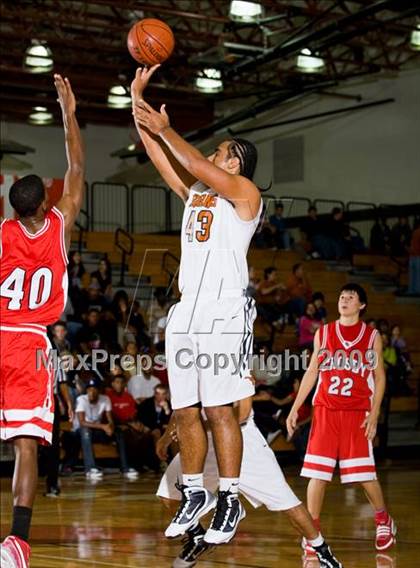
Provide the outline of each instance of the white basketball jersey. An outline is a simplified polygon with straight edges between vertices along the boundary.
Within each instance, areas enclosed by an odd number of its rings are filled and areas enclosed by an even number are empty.
[[[231,202],[221,197],[205,186],[201,182],[197,182],[191,188],[183,216],[181,240],[181,258],[179,280],[179,289],[183,295],[206,296],[218,297],[231,291],[233,293],[248,288],[248,278],[247,253],[251,239],[258,225],[262,209],[262,199],[258,214],[255,219],[248,221],[240,219]]]

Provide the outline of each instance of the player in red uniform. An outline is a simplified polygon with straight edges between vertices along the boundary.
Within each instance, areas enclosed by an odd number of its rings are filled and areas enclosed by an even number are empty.
[[[21,178],[11,187],[9,197],[11,204],[18,216],[17,220],[8,219],[1,222],[0,245],[1,262],[0,273],[1,356],[0,361],[0,426],[1,440],[13,441],[15,452],[15,467],[13,481],[13,519],[10,534],[1,545],[1,568],[26,568],[29,564],[30,547],[27,543],[37,482],[37,444],[51,444],[54,413],[53,370],[46,362],[50,346],[46,333],[46,326],[58,320],[65,306],[67,295],[67,251],[70,245],[71,231],[81,207],[84,188],[84,151],[75,112],[76,104],[69,80],[55,74],[54,80],[63,117],[68,167],[65,177],[63,195],[57,206],[47,211],[47,199],[41,178],[31,175]]]
[[[381,487],[376,475],[372,443],[376,433],[378,419],[386,382],[382,356],[382,341],[378,333],[359,319],[367,304],[367,294],[360,285],[351,283],[344,286],[341,290],[338,302],[339,319],[323,326],[316,332],[313,353],[310,364],[303,378],[298,394],[287,419],[287,427],[290,437],[295,430],[299,408],[319,378],[313,402],[314,414],[310,436],[301,475],[310,478],[307,490],[308,509],[318,527],[327,482],[331,480],[338,459],[342,484],[356,482],[361,484],[368,499],[375,511],[376,531],[376,549],[382,552],[395,544],[396,524],[387,512]],[[306,545],[306,553],[311,554],[311,548]]]

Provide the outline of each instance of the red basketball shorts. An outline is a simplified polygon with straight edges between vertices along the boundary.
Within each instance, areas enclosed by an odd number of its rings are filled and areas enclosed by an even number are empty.
[[[372,444],[365,436],[365,428],[360,428],[368,412],[361,410],[352,411],[331,410],[322,406],[315,406],[313,420],[306,454],[301,472],[301,476],[322,480],[331,481],[336,464],[339,463],[341,483],[348,483],[374,480],[377,478]]]
[[[25,324],[19,327],[15,327],[4,325],[0,326],[0,434],[2,440],[10,440],[19,436],[39,438],[39,443],[46,445],[51,443],[54,414],[53,375],[52,364],[47,362],[51,346],[46,334],[41,326]]]

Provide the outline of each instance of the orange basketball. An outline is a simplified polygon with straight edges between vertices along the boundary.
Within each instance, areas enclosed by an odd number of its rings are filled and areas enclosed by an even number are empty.
[[[134,59],[140,63],[150,66],[163,62],[170,57],[174,48],[175,40],[171,28],[164,22],[157,19],[147,18],[140,21],[133,25],[128,34],[127,41],[128,50]]]

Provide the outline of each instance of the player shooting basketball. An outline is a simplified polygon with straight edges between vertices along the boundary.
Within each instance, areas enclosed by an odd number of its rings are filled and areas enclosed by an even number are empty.
[[[220,544],[232,539],[245,512],[238,498],[238,487],[242,453],[242,434],[232,406],[234,402],[254,394],[254,388],[246,361],[252,349],[252,329],[256,313],[254,300],[245,296],[248,281],[247,254],[249,244],[258,224],[262,209],[261,193],[252,180],[257,162],[256,148],[248,141],[240,139],[227,140],[221,143],[210,157],[206,158],[172,129],[164,106],[158,113],[143,100],[144,91],[157,66],[150,69],[139,69],[132,84],[133,113],[138,131],[150,158],[166,182],[185,203],[181,234],[182,248],[179,281],[182,300],[171,309],[166,334],[167,357],[172,405],[176,413],[183,477],[181,506],[165,533],[169,537],[181,536],[203,516],[216,506],[215,513],[205,536],[207,543]],[[205,408],[212,435],[219,468],[219,494],[217,498],[203,486],[203,472],[207,449],[207,437],[201,418],[201,406]],[[218,354],[229,354],[229,361],[217,375],[212,368],[198,370],[196,365],[186,367],[178,357],[186,347],[198,358],[202,355],[212,359]],[[243,364],[235,369],[231,355]]]
[[[48,210],[46,192],[41,178],[35,175],[26,176],[14,183],[10,190],[10,202],[18,216],[17,220],[7,219],[1,224],[0,311],[1,315],[0,402],[0,421],[1,439],[13,442],[16,457],[13,481],[13,519],[10,534],[1,545],[1,568],[27,568],[29,564],[30,548],[28,541],[32,512],[37,483],[37,445],[51,443],[54,414],[53,371],[48,365],[37,366],[38,354],[46,361],[51,347],[46,332],[46,326],[58,320],[64,309],[67,297],[67,252],[70,245],[71,231],[81,208],[84,189],[84,152],[76,114],[76,101],[68,79],[55,74],[54,79],[62,112],[68,165],[64,181],[64,193],[57,206]]]

